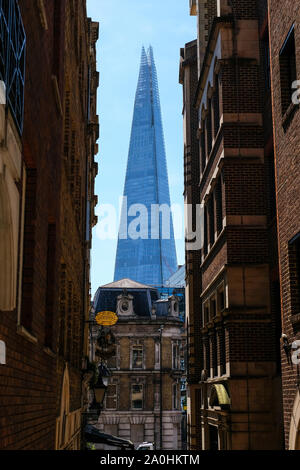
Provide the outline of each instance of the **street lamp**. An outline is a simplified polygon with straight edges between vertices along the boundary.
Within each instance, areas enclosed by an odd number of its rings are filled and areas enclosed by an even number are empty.
[[[100,376],[95,386],[94,387],[94,393],[95,403],[97,406],[97,408],[102,406],[107,388],[104,384],[101,377]]]
[[[98,378],[97,382],[94,387],[94,400],[96,405],[98,409],[100,409],[103,403],[108,385],[109,381],[109,378],[111,374],[109,370],[102,363],[98,368],[99,375]]]
[[[111,372],[110,371],[106,366],[101,363],[98,369],[99,371],[99,379],[101,376],[104,386],[106,386],[107,388],[109,381],[109,377],[111,376]]]

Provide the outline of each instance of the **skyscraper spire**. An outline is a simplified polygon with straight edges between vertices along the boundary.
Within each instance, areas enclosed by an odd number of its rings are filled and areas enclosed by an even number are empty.
[[[123,205],[115,268],[115,281],[126,278],[150,285],[162,285],[177,270],[177,264],[172,215],[166,210],[163,220],[162,214],[156,215],[153,205],[170,208],[170,200],[166,158],[157,76],[152,47],[150,46],[147,52],[142,48],[140,69],[135,101],[129,152],[124,193],[126,201]],[[140,235],[132,236],[132,225],[138,216],[142,216],[139,227]],[[164,233],[163,228],[169,227]],[[142,205],[143,209],[135,205]]]

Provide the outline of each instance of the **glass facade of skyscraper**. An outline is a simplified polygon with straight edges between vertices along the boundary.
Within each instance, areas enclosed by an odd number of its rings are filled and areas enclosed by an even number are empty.
[[[140,71],[135,102],[124,194],[125,199],[123,204],[115,268],[115,281],[125,278],[129,278],[147,285],[162,285],[177,269],[177,262],[172,215],[170,211],[170,198],[164,139],[157,76],[152,47],[146,52],[143,47],[142,52]],[[157,210],[158,205],[163,207],[162,211]],[[132,237],[132,228],[136,229]],[[156,205],[155,210],[152,205]]]

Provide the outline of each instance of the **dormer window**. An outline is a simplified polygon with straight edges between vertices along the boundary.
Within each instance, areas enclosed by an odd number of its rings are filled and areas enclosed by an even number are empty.
[[[133,305],[133,296],[130,295],[126,293],[124,293],[118,297],[117,308],[117,314],[126,316],[125,315],[129,316],[134,314]]]
[[[121,310],[124,312],[127,312],[129,309],[129,303],[127,300],[123,302],[121,306]]]

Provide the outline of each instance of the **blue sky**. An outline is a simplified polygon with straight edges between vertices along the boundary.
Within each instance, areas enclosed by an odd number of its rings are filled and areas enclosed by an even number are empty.
[[[183,136],[182,111],[182,88],[178,81],[180,47],[196,38],[196,19],[189,16],[189,0],[87,0],[88,14],[93,20],[100,22],[100,35],[97,46],[97,59],[100,76],[100,86],[98,92],[98,112],[100,119],[99,153],[96,158],[99,165],[99,174],[96,181],[96,193],[99,199],[99,204],[113,204],[117,209],[124,185],[135,94],[137,84],[141,51],[142,46],[152,45],[157,68],[165,138],[171,198],[171,204],[183,204]],[[91,279],[93,296],[98,287],[113,280],[117,240],[100,240],[97,235],[97,226],[93,231],[93,239],[91,259],[92,265]],[[184,264],[184,240],[176,240],[178,264]]]

